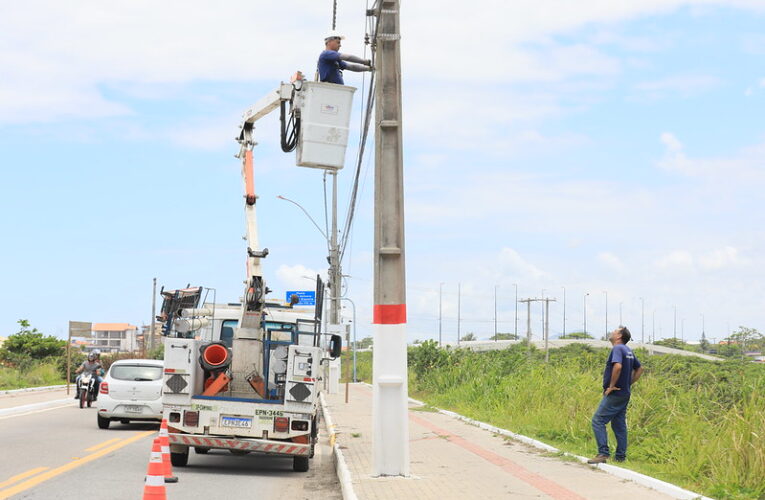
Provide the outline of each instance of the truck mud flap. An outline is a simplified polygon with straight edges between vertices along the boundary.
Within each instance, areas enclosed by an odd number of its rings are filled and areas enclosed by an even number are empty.
[[[291,442],[268,440],[233,439],[229,438],[205,436],[196,436],[192,435],[171,433],[169,437],[170,444],[177,445],[237,450],[281,455],[300,456],[310,456],[311,452],[310,445]]]

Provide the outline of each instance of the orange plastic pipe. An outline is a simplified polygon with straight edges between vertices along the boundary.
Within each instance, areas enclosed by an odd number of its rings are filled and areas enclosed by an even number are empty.
[[[204,396],[213,396],[219,393],[231,380],[225,373],[221,372],[215,380],[206,388],[202,394]]]

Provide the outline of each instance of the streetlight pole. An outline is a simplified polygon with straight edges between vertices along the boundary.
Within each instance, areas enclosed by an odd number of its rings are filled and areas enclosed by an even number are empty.
[[[439,347],[443,346],[442,345],[442,289],[444,284],[442,281],[439,285],[439,326],[438,331]]]
[[[518,286],[515,282],[513,285],[515,288],[515,329],[514,327],[515,340],[518,340]]]
[[[587,330],[586,326],[587,320],[586,308],[587,302],[587,297],[590,293],[585,293],[584,298],[584,308],[583,312],[584,326],[584,331],[585,337],[587,334]]]
[[[497,291],[498,285],[495,285],[494,290],[494,332],[495,342],[498,341],[497,334]]]
[[[643,297],[640,297],[640,342],[645,345],[645,300],[643,300]]]
[[[457,346],[459,347],[460,343],[461,315],[461,283],[458,283],[458,296],[457,327]]]
[[[606,290],[602,291],[605,295],[605,335],[604,339],[607,339],[609,334],[608,327],[608,294]]]
[[[673,339],[676,344],[677,337],[676,335],[677,311],[677,307],[673,305]]]
[[[563,288],[562,286],[563,292],[563,335],[565,338],[566,332],[566,290],[565,285]]]

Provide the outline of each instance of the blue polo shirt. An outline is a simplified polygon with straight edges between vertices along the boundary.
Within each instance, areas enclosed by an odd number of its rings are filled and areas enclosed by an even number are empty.
[[[322,82],[334,83],[335,84],[344,85],[342,70],[346,68],[346,63],[340,59],[339,51],[325,50],[320,54],[318,62],[319,80]]]
[[[631,395],[630,388],[633,371],[641,366],[641,364],[630,348],[623,344],[615,344],[609,355],[604,372],[603,379],[603,390],[609,387],[611,379],[613,363],[622,363],[622,370],[615,386],[621,389],[610,393],[615,395],[626,396]]]

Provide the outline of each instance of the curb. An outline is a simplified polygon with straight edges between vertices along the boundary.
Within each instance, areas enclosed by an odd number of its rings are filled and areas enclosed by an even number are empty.
[[[0,409],[0,417],[12,416],[29,412],[56,407],[58,405],[65,405],[70,404],[74,407],[75,402],[71,397],[56,400],[46,401],[26,405]]]
[[[329,436],[330,445],[333,450],[333,457],[335,464],[336,473],[340,484],[343,500],[359,500],[354,491],[351,474],[342,451],[336,441],[337,435],[335,431],[335,426],[331,418],[328,406],[325,399],[324,392],[320,392],[320,401],[323,415]]]
[[[592,467],[597,468],[607,473],[623,479],[628,480],[673,497],[679,500],[714,500],[700,494],[681,488],[675,485],[634,471],[609,464],[586,464],[587,458],[564,452],[542,442],[526,436],[514,433],[508,430],[496,427],[484,422],[478,421],[451,411],[441,409],[412,398],[408,398],[410,402],[423,406],[430,406],[440,413],[462,421],[493,433],[506,436],[547,452],[560,453],[565,456],[574,458],[580,462]]]
[[[67,387],[65,385],[57,385],[53,386],[47,386],[27,388],[18,389],[10,390],[0,390],[0,395],[4,395],[11,394],[26,392],[38,392],[58,389]]]

